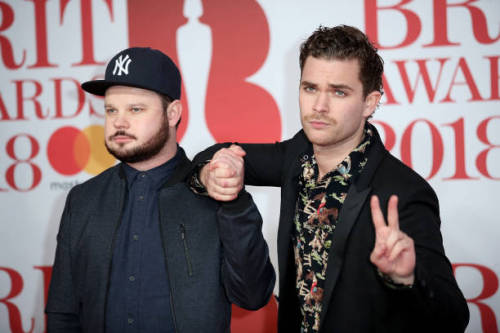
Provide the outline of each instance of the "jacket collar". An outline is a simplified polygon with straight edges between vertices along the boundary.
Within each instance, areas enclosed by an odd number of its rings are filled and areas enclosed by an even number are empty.
[[[170,186],[180,182],[183,182],[189,174],[193,171],[194,167],[192,163],[187,157],[183,148],[177,145],[178,152],[177,150],[177,156],[178,160],[175,168],[172,175],[163,187]],[[126,182],[127,176],[126,178],[126,173],[124,169],[123,163],[120,163],[119,166],[118,175],[121,180]]]
[[[164,186],[165,187],[171,186],[177,183],[184,181],[189,174],[193,171],[194,167],[193,163],[188,159],[182,147],[178,146],[178,153],[177,151],[178,156],[178,160],[177,165],[172,175],[169,179]]]

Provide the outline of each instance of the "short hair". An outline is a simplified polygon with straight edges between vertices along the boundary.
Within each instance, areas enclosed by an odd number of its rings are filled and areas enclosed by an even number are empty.
[[[171,98],[167,95],[158,93],[160,97],[162,104],[162,108],[166,111],[169,105],[173,100],[172,98]]]
[[[383,83],[382,79],[383,69],[383,60],[377,52],[377,48],[372,44],[364,33],[355,27],[344,25],[339,25],[332,28],[321,26],[300,46],[300,69],[302,73],[305,62],[308,56],[317,58],[347,60],[357,59],[360,67],[359,78],[363,86],[363,93],[365,97],[373,91],[378,91],[383,95]]]
[[[166,112],[168,107],[173,101],[174,100],[167,95],[163,94],[159,94],[160,98],[161,98],[162,106],[164,110],[164,112]],[[181,121],[181,119],[180,117],[175,127],[178,128],[179,125]]]

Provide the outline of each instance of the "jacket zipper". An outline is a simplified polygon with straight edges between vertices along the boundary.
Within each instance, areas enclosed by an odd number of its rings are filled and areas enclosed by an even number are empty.
[[[186,230],[184,224],[180,224],[180,226],[181,238],[183,242],[185,255],[188,271],[188,275],[191,276],[193,275],[192,268],[191,260],[188,247],[187,244],[186,234]]]

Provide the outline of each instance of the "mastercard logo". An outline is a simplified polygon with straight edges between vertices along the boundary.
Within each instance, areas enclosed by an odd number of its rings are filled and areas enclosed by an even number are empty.
[[[48,143],[47,152],[49,162],[54,170],[61,174],[69,176],[84,171],[90,174],[95,175],[114,165],[116,160],[113,156],[109,154],[104,144],[104,127],[97,125],[93,125],[81,130],[71,126],[62,127],[54,132],[51,136]]]

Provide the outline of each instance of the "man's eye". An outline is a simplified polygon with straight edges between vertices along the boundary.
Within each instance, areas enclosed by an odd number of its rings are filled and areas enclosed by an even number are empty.
[[[315,90],[315,88],[310,86],[305,86],[304,89],[306,92],[314,92]]]
[[[130,110],[134,113],[136,113],[140,112],[144,109],[138,107],[135,107]]]
[[[346,95],[344,91],[340,90],[336,90],[335,93],[337,96],[341,96],[342,97]]]
[[[111,114],[116,112],[116,110],[112,108],[106,108],[105,111],[106,113]]]

